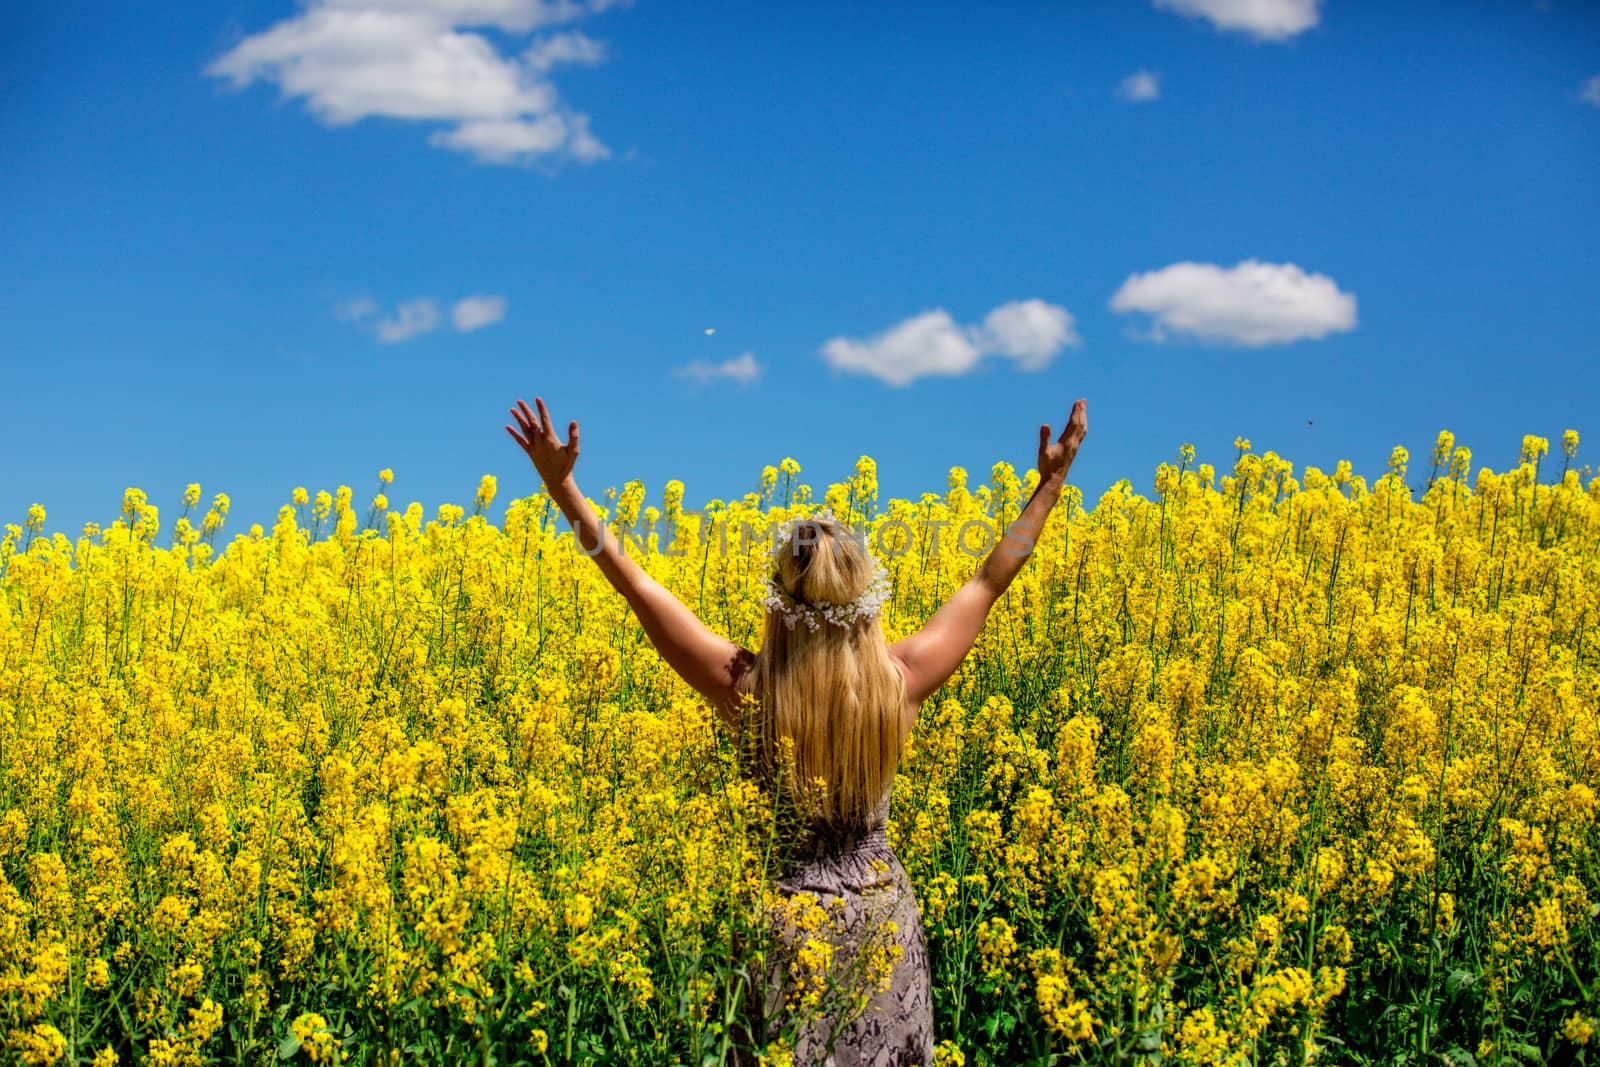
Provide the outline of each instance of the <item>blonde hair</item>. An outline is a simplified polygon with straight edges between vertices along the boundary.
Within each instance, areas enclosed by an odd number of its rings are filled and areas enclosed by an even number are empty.
[[[775,781],[810,822],[845,829],[861,827],[891,786],[904,743],[904,679],[891,660],[877,615],[856,620],[849,625],[787,626],[777,610],[768,609],[763,644],[739,686],[756,699],[746,719],[746,736],[761,772]],[[861,540],[828,519],[816,518],[798,524],[790,541],[778,554],[773,580],[799,604],[845,604],[862,595],[873,579],[873,562]]]

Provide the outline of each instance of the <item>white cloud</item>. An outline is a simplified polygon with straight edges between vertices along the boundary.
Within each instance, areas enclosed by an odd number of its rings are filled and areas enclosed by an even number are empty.
[[[1159,99],[1160,91],[1159,77],[1153,72],[1141,69],[1123,79],[1118,88],[1118,95],[1124,99],[1137,102]]]
[[[1251,258],[1227,269],[1213,264],[1180,262],[1153,272],[1131,275],[1113,296],[1110,307],[1117,312],[1147,312],[1156,319],[1150,339],[1164,340],[1168,333],[1205,340],[1255,346],[1321,338],[1330,333],[1355,329],[1358,308],[1355,295],[1341,291],[1333,279],[1321,274],[1308,274],[1295,265],[1263,263]]]
[[[1580,88],[1580,98],[1584,101],[1594,105],[1600,108],[1600,75],[1596,75],[1583,82]]]
[[[831,339],[821,347],[822,358],[834,368],[875,376],[890,385],[904,386],[925,375],[957,376],[970,372],[987,353],[1014,358],[1023,370],[1043,368],[1064,346],[1080,344],[1072,315],[1063,308],[1036,299],[1009,303],[991,311],[980,326],[961,328],[943,308],[923,312],[865,340],[842,337]]]
[[[973,335],[981,350],[1015,358],[1024,370],[1041,369],[1065,346],[1080,346],[1081,340],[1076,333],[1073,316],[1064,308],[1036,299],[1008,303],[995,309],[987,315],[982,326]]]
[[[477,294],[457,301],[452,310],[452,320],[456,329],[463,332],[475,330],[501,321],[506,315],[507,301],[503,295]]]
[[[420,298],[399,304],[394,316],[383,319],[377,326],[378,338],[386,343],[397,343],[433,330],[439,325],[440,315],[437,302],[430,298]]]
[[[615,7],[627,6],[627,0],[471,0],[318,0],[320,6],[339,9],[368,9],[376,7],[400,13],[419,13],[445,18],[453,25],[494,27],[513,33],[522,33],[574,20]]]
[[[505,163],[558,151],[565,147],[572,156],[586,162],[608,157],[611,151],[589,133],[586,116],[548,113],[533,120],[486,120],[465,122],[451,131],[437,131],[429,136],[429,143],[472,153],[482,162]]]
[[[892,385],[903,386],[924,375],[959,375],[970,371],[981,357],[981,352],[968,336],[943,309],[935,309],[913,317],[865,341],[841,337],[829,340],[822,348],[823,358],[834,367],[855,372],[871,374]]]
[[[1259,40],[1283,41],[1316,25],[1320,18],[1319,8],[1323,0],[1153,0],[1154,5],[1190,17],[1204,17],[1219,29],[1243,31]]]
[[[608,156],[610,151],[589,132],[587,116],[566,107],[546,75],[555,66],[599,63],[604,57],[603,45],[574,30],[535,40],[520,57],[503,53],[496,40],[613,7],[605,0],[348,0],[310,0],[299,14],[243,40],[205,70],[239,88],[261,81],[275,82],[286,97],[302,97],[310,111],[326,125],[338,126],[373,117],[451,124],[429,136],[430,144],[465,152],[484,162],[512,163],[558,154],[588,162]],[[461,27],[493,27],[496,41]]]
[[[707,361],[694,361],[680,368],[675,372],[678,376],[692,378],[702,382],[707,382],[718,379],[727,379],[735,381],[742,385],[748,385],[759,377],[762,368],[751,352],[747,351],[736,358],[713,364]]]
[[[604,44],[591,38],[579,31],[571,31],[551,35],[536,42],[523,54],[523,62],[530,70],[543,73],[562,65],[596,66],[606,58]]]

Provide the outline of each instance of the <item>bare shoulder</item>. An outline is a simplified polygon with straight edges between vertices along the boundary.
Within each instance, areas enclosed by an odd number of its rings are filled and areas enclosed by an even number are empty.
[[[704,694],[727,726],[736,733],[740,726],[744,693],[746,689],[746,680],[756,660],[756,653],[732,642],[733,650],[728,660],[724,674],[724,683],[718,692]]]
[[[889,652],[889,659],[900,675],[904,691],[908,694],[902,708],[902,718],[903,722],[902,735],[907,737],[913,727],[917,716],[920,710],[920,703],[910,699],[910,680],[909,669],[904,661],[894,650],[892,645]]]
[[[888,646],[888,658],[899,674],[903,683],[909,683],[909,678],[908,669],[903,659],[895,650],[894,645]]]
[[[754,666],[757,656],[755,652],[742,646],[735,644],[733,654],[729,665],[728,672],[731,685],[735,692],[743,689],[747,678]]]

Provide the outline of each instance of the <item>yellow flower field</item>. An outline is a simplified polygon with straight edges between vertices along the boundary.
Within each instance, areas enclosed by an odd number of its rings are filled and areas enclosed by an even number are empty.
[[[708,708],[668,669],[541,493],[513,501],[500,528],[483,519],[497,486],[486,477],[473,507],[388,509],[403,480],[385,470],[369,507],[350,492],[295,492],[274,526],[221,542],[228,501],[191,485],[174,524],[136,489],[113,526],[68,538],[36,506],[0,545],[0,1025],[9,1063],[732,1063],[743,1026],[773,845],[770,812]],[[1143,496],[1124,481],[1086,511],[1071,489],[963,668],[925,705],[893,793],[890,834],[916,885],[931,948],[941,1062],[1143,1064],[1575,1063],[1600,1061],[1600,835],[1600,477],[1584,483],[1570,432],[1556,457],[1531,436],[1514,471],[1480,471],[1446,433],[1422,473],[1398,450],[1381,478],[1322,472],[1241,447],[1221,477],[1186,447]],[[650,506],[636,481],[605,501],[631,552],[715,628],[754,648],[761,635],[762,529],[824,503],[868,528],[895,581],[883,622],[891,640],[915,629],[978,564],[968,548],[1015,516],[1032,485],[1003,462],[981,486],[954,469],[945,492],[883,503],[868,459],[815,499],[792,460],[764,469],[758,492],[688,512],[676,481]],[[821,997],[829,961],[802,955]],[[757,1051],[769,1064],[790,1062],[782,1041]]]

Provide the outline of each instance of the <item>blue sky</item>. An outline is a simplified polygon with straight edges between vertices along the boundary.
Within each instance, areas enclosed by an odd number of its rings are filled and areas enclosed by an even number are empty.
[[[60,531],[115,518],[125,486],[143,487],[171,527],[186,482],[233,497],[228,533],[271,520],[295,486],[372,492],[379,467],[395,470],[390,503],[469,503],[480,474],[497,474],[503,503],[536,488],[536,475],[502,430],[512,398],[543,394],[558,422],[581,420],[580,486],[594,499],[630,478],[684,480],[691,505],[753,489],[762,466],[793,455],[818,489],[874,455],[885,495],[940,491],[953,464],[982,479],[996,460],[1032,465],[1040,421],[1059,429],[1075,396],[1090,398],[1090,434],[1072,475],[1091,501],[1119,477],[1148,492],[1155,467],[1192,441],[1202,461],[1227,466],[1238,434],[1295,462],[1379,475],[1394,444],[1410,447],[1415,471],[1442,427],[1495,470],[1514,464],[1522,434],[1581,433],[1580,463],[1600,447],[1600,5],[1567,0],[1401,4],[1330,0],[1133,0],[1039,4],[710,5],[566,0],[325,0],[96,5],[25,0],[0,13],[0,326],[8,461],[0,470],[0,522],[17,522],[36,500]]]

